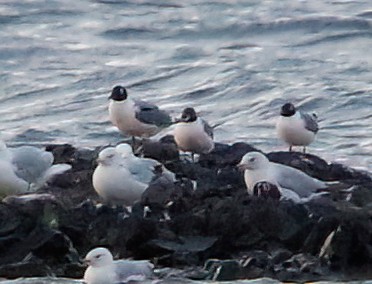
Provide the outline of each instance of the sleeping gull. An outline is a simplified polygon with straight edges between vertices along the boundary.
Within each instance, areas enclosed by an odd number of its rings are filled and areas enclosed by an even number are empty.
[[[140,158],[134,155],[133,151],[131,146],[126,143],[121,143],[115,147],[117,152],[121,155],[124,160],[123,165],[126,167],[136,180],[148,184],[157,176],[157,172],[160,171],[161,175],[166,177],[170,181],[175,181],[175,174],[168,170],[159,162],[153,159],[147,158]]]
[[[249,194],[253,195],[255,185],[260,182],[266,182],[278,186],[283,199],[286,197],[289,199],[300,201],[301,198],[307,198],[320,189],[325,189],[326,185],[325,183],[312,177],[297,169],[284,165],[272,162],[270,162],[266,156],[259,152],[249,152],[243,156],[238,166],[240,169],[244,170],[244,177],[247,188]]]
[[[146,260],[113,260],[113,256],[109,250],[102,247],[91,250],[85,257],[85,262],[89,265],[84,274],[84,280],[86,284],[103,284],[126,283],[132,280],[141,281],[152,277],[154,265],[150,262]]]
[[[146,189],[148,185],[145,183],[137,180],[131,172],[126,168],[124,160],[114,147],[109,147],[104,149],[99,153],[97,161],[98,165],[94,171],[92,179],[94,188],[97,193],[106,202],[117,205],[131,206],[136,202],[140,200],[142,194]]]
[[[277,122],[276,127],[278,136],[288,144],[289,144],[289,151],[292,151],[292,146],[304,146],[303,150],[305,153],[306,146],[310,144],[314,139],[319,129],[317,121],[317,118],[315,114],[309,114],[298,111],[296,109],[292,103],[287,103],[282,106],[280,116]]]
[[[213,134],[213,129],[206,121],[196,115],[194,108],[188,107],[183,110],[181,118],[178,121],[175,127],[174,132],[174,138],[177,145],[180,150],[187,152],[192,152],[192,158],[194,154],[206,154],[210,152],[214,149]]]
[[[28,188],[30,191],[34,191],[40,188],[54,176],[62,173],[72,168],[70,164],[54,164],[53,166],[54,158],[53,153],[43,150],[33,146],[22,146],[14,148],[8,148],[4,142],[0,140],[0,159],[2,162],[2,168],[4,168],[7,162],[11,168],[5,169],[10,175],[10,169],[13,169],[14,175],[28,184]],[[23,191],[15,190],[13,192],[25,192]],[[7,177],[8,181],[9,181],[12,175]]]
[[[109,108],[109,116],[112,123],[123,133],[132,136],[133,141],[134,143],[134,137],[150,137],[156,134],[162,129],[171,125],[172,123],[170,116],[165,112],[159,109],[156,105],[140,100],[134,100],[129,97],[125,88],[121,86],[115,86],[109,98],[110,99]]]

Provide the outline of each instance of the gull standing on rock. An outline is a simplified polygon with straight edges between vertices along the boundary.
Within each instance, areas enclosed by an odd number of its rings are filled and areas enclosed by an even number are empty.
[[[174,130],[174,138],[177,145],[180,150],[187,152],[192,152],[192,158],[194,154],[207,154],[211,152],[214,148],[213,133],[213,128],[206,121],[196,115],[194,108],[188,107],[183,110],[181,118],[178,120]]]
[[[303,151],[305,154],[306,146],[312,143],[319,129],[317,121],[317,118],[315,114],[309,114],[298,111],[296,109],[292,103],[285,103],[281,108],[280,116],[277,122],[276,127],[278,136],[288,144],[289,144],[289,151],[292,151],[292,146],[303,146]]]
[[[146,183],[137,180],[133,174],[128,170],[124,164],[125,163],[123,159],[113,146],[104,149],[99,153],[97,161],[98,165],[95,170],[92,177],[93,187],[100,197],[104,199],[105,202],[116,205],[132,206],[133,204],[141,199],[142,194],[148,186]]]
[[[135,137],[150,137],[158,133],[162,129],[171,125],[172,123],[171,117],[165,112],[159,109],[157,106],[141,100],[134,100],[129,97],[125,88],[121,86],[115,86],[112,91],[110,96],[109,111],[109,116],[112,123],[124,134],[132,136],[133,143],[134,141]]]
[[[84,274],[84,280],[86,284],[107,284],[126,283],[130,281],[142,281],[151,278],[153,275],[153,271],[154,265],[146,260],[113,260],[113,256],[109,250],[102,247],[91,250],[85,257],[85,262],[89,265]]]
[[[262,182],[266,182],[279,187],[282,198],[295,200],[299,198],[306,198],[310,197],[319,190],[327,187],[325,183],[312,177],[297,169],[284,165],[272,162],[270,162],[266,156],[259,152],[249,152],[243,156],[240,162],[237,166],[244,171],[244,177],[248,193],[253,196],[254,192],[254,188],[257,183]]]

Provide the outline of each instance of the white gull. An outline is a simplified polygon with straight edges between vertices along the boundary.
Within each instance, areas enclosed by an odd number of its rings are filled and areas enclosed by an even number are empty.
[[[84,280],[86,284],[103,284],[126,283],[132,280],[140,281],[151,278],[153,275],[153,271],[154,265],[146,260],[113,260],[113,256],[109,250],[102,247],[91,250],[85,257],[85,262],[89,265],[84,274]]]
[[[270,162],[266,156],[259,152],[249,152],[243,156],[238,166],[240,169],[244,170],[244,177],[248,193],[253,196],[254,192],[254,188],[257,183],[262,182],[267,182],[277,186],[281,192],[282,198],[292,199],[296,202],[300,202],[302,198],[308,198],[316,194],[318,190],[328,188],[324,182],[314,178],[297,169],[284,165],[278,163]]]
[[[128,206],[132,206],[133,204],[141,199],[142,194],[147,188],[148,184],[140,181],[126,168],[124,160],[114,147],[109,147],[104,149],[99,153],[97,161],[98,165],[93,174],[92,180],[94,189],[104,201],[111,204]]]

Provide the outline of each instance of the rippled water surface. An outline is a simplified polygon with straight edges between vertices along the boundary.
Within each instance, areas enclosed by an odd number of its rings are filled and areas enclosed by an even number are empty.
[[[1,0],[0,5],[0,130],[2,138],[9,144],[66,142],[81,146],[93,146],[119,142],[122,137],[108,120],[107,98],[112,87],[118,83],[126,85],[131,96],[155,102],[176,117],[185,106],[193,106],[212,124],[223,123],[216,130],[216,141],[231,143],[238,141],[248,142],[266,151],[286,148],[276,137],[274,124],[281,104],[290,100],[306,111],[316,112],[320,120],[321,131],[309,151],[330,160],[342,161],[352,166],[372,169],[372,5],[371,1],[333,0],[296,1],[292,0],[270,1],[220,0],[161,1],[77,0]]]

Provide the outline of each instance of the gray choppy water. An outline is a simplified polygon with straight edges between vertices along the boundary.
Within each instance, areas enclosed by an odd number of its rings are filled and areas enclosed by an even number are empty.
[[[291,100],[306,111],[315,111],[320,118],[321,132],[308,150],[329,160],[342,161],[352,166],[372,169],[372,6],[370,1],[332,0],[296,1],[290,0],[276,1],[214,0],[168,1],[68,0],[1,0],[0,5],[0,132],[8,144],[27,143],[66,142],[82,146],[92,146],[118,142],[121,136],[108,121],[107,98],[112,86],[118,83],[128,86],[132,96],[156,102],[176,117],[185,106],[195,106],[212,124],[223,123],[216,131],[216,141],[231,143],[237,141],[248,142],[267,151],[286,148],[276,137],[274,126],[280,105],[285,101]]]

